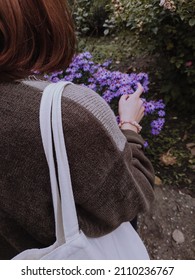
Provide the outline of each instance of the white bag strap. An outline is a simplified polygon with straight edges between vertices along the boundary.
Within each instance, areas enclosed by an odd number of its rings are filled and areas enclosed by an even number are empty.
[[[52,192],[54,212],[56,227],[56,236],[57,240],[61,240],[65,239],[67,241],[73,238],[77,234],[79,234],[79,228],[75,205],[72,189],[69,166],[67,156],[64,139],[62,122],[61,103],[61,97],[65,86],[71,82],[59,82],[56,84],[51,84],[45,88],[42,98],[41,102],[40,113],[40,123],[42,139],[45,152],[50,172],[50,177]],[[54,159],[53,147],[52,142],[52,134],[53,136],[55,149],[57,162],[58,172],[59,188],[58,192],[58,186],[55,168]],[[60,192],[60,198],[59,196],[59,190]]]
[[[68,161],[66,148],[63,130],[62,120],[61,103],[61,99],[65,84],[66,86],[68,82],[61,82],[57,84],[56,83],[55,88],[52,110],[52,124],[54,140],[57,161],[58,171],[58,175],[61,198],[62,212],[63,222],[65,237],[66,241],[70,239],[78,233],[79,235],[79,228],[74,198],[72,188],[69,165]]]
[[[55,223],[56,238],[59,240],[63,238],[64,238],[64,234],[63,227],[59,225],[63,224],[62,223],[62,216],[60,202],[58,187],[54,162],[54,159],[52,143],[51,117],[51,113],[52,105],[53,95],[48,93],[46,95],[44,90],[41,102],[40,109],[40,126],[43,145],[45,153],[49,168],[50,177],[50,181],[52,194],[54,211]]]

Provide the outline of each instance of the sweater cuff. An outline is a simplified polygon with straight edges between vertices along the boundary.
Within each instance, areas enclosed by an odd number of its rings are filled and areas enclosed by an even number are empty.
[[[123,133],[126,138],[128,142],[137,144],[141,144],[143,147],[145,142],[144,139],[142,137],[142,136],[135,132],[131,130],[122,130],[121,128],[121,132]]]

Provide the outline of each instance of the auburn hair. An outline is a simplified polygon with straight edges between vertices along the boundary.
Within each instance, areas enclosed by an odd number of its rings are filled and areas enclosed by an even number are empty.
[[[66,68],[70,63],[75,52],[76,39],[75,37],[74,26],[67,0],[0,0],[0,81],[11,81],[24,78],[34,71],[44,72],[48,72],[48,73]]]

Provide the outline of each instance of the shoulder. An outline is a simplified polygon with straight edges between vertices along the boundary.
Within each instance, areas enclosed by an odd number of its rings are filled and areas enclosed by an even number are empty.
[[[98,118],[100,119],[104,116],[102,116],[102,112],[107,115],[112,115],[112,119],[114,118],[116,121],[114,114],[107,103],[104,100],[101,96],[89,88],[85,86],[73,84],[69,84],[65,89],[63,93],[63,96],[68,98],[72,100],[73,101],[78,103],[84,107],[92,113]]]
[[[102,97],[98,94],[89,88],[85,86],[74,84],[69,84],[64,88],[63,95],[62,106],[67,108],[61,110],[65,112],[64,117],[67,115],[66,122],[67,124],[69,116],[74,117],[76,113],[78,118],[79,116],[80,122],[84,121],[88,120],[90,128],[93,129],[98,126],[101,128],[102,133],[107,134],[114,142],[121,152],[124,148],[127,141],[126,137],[124,135],[119,128],[114,114],[110,107]],[[50,84],[49,82],[41,81],[25,81],[24,83],[29,86],[33,87],[42,91],[44,90],[46,86]]]
[[[126,142],[126,138],[120,130],[117,123],[114,113],[104,99],[98,94],[92,90],[84,86],[74,84],[70,84],[64,89],[63,96],[66,100],[66,98],[77,104],[81,109],[84,112],[91,115],[91,118],[96,119],[96,125],[102,126],[102,130],[107,133],[108,133],[120,150],[123,150]]]

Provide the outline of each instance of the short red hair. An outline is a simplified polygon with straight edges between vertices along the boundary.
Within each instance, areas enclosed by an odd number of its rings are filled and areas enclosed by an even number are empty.
[[[0,0],[0,81],[9,81],[24,78],[31,73],[32,70],[43,72],[50,72],[66,68],[70,63],[75,52],[75,46],[76,42],[73,21],[69,9],[68,4],[66,0]]]

